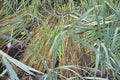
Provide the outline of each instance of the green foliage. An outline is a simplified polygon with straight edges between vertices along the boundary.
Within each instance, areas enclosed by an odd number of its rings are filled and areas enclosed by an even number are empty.
[[[18,79],[16,69],[13,69],[11,64],[13,64],[29,74],[32,75],[41,80],[49,80],[58,79],[62,80],[64,79],[68,80],[93,79],[99,79],[106,80],[111,79],[120,80],[120,66],[119,62],[120,58],[119,51],[120,53],[120,30],[119,25],[120,27],[119,21],[120,17],[119,13],[120,1],[118,0],[61,0],[14,0],[16,1],[10,0],[5,0],[0,2],[0,40],[0,48],[4,47],[8,43],[11,41],[20,44],[26,48],[24,53],[24,57],[19,61],[9,56],[5,53],[1,51],[0,54],[3,58],[3,62],[7,69],[10,76],[11,80]],[[36,73],[41,75],[40,77],[36,76]]]

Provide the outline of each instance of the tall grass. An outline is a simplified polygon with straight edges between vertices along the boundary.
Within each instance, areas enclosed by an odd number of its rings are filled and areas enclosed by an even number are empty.
[[[93,79],[110,80],[114,80],[112,79],[118,80],[120,79],[119,66],[120,68],[119,59],[120,43],[119,39],[120,37],[119,29],[120,31],[119,24],[119,0],[116,1],[112,0],[105,1],[105,0],[62,0],[58,1],[54,0],[53,1],[49,0],[27,0],[17,1],[19,0],[12,1],[4,0],[1,4],[2,4],[1,11],[0,10],[1,15],[0,24],[0,48],[3,49],[8,43],[12,41],[26,47],[26,49],[24,53],[24,57],[19,61],[9,56],[4,52],[0,50],[0,53],[2,56],[3,64],[5,64],[7,70],[11,80],[17,79],[16,80],[22,79],[25,77],[20,77],[18,73],[19,69],[13,69],[11,63],[12,63],[19,68],[38,79],[43,80],[84,80],[88,79],[95,80]],[[34,79],[32,76],[32,80]],[[1,75],[4,76],[4,74]],[[13,75],[10,74],[15,74]]]

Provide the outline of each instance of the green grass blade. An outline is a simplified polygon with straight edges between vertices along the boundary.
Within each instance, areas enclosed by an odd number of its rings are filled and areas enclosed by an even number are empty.
[[[95,16],[96,16],[97,28],[98,34],[100,41],[102,39],[101,34],[101,28],[98,16],[98,15],[97,11],[98,13],[96,6],[94,6]]]
[[[11,41],[20,42],[18,40],[11,37],[5,36],[7,35],[0,34],[0,38],[5,39]]]
[[[36,70],[31,68],[31,67],[27,66],[26,65],[15,59],[14,58],[9,59],[11,62],[14,63],[15,65],[26,72],[34,76],[36,75],[33,72],[35,71],[35,72],[40,72]],[[33,72],[32,71],[33,71]]]
[[[100,60],[100,54],[96,54],[95,67],[94,78],[95,80],[96,76],[97,73]],[[99,47],[98,50],[99,52]]]
[[[75,23],[73,23],[73,25],[79,22],[83,19],[85,18],[83,17],[89,16],[89,15],[93,10],[94,12],[94,7],[91,8],[87,11],[84,13],[83,12],[83,16],[82,14],[78,20],[77,19]],[[96,6],[96,8],[101,7],[101,5],[97,5],[99,6]]]
[[[52,56],[53,62],[53,69],[55,67],[56,59],[58,55],[58,52],[60,48],[62,43],[63,43],[64,37],[64,33],[65,35],[66,31],[62,32],[61,32],[55,37],[53,45],[53,52]]]
[[[95,77],[84,77],[85,79],[90,80],[95,80],[93,79],[98,80],[109,80],[107,79],[98,77],[94,78]]]
[[[96,54],[100,54],[100,52],[94,47],[87,42],[82,39],[79,38],[79,36],[73,35],[73,38],[77,41],[81,43],[85,46],[86,46],[92,50],[96,52]]]
[[[13,80],[19,80],[19,77],[18,79],[17,75],[13,69],[11,65],[7,60],[5,57],[2,57],[3,62],[5,65],[10,76],[10,79]]]
[[[110,61],[108,51],[104,43],[101,43],[101,45],[105,53],[105,56],[104,56],[107,60],[107,62],[105,63],[110,64]]]
[[[116,28],[113,38],[112,45],[111,46],[111,50],[113,50],[116,45],[117,37],[118,32],[118,28]]]

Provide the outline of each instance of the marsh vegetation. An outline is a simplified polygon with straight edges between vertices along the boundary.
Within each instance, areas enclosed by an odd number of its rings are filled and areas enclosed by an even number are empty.
[[[120,80],[120,0],[0,0],[0,80],[9,80],[7,79],[14,80]]]

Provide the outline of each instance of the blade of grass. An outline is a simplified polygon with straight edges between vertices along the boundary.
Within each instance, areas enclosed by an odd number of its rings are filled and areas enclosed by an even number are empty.
[[[90,80],[95,80],[93,79],[98,80],[108,80],[108,79],[97,77],[93,78],[95,77],[84,77],[85,79]]]
[[[97,73],[100,60],[100,54],[96,54],[95,66],[94,79],[95,80]],[[99,53],[100,51],[99,50],[101,49],[98,48]]]
[[[91,8],[87,11],[84,13],[82,13],[84,14],[80,16],[80,18],[75,21],[72,25],[74,25],[79,22],[83,19],[84,19],[84,17],[88,16],[93,10],[94,12],[94,7]],[[101,7],[101,5],[97,5],[99,6],[95,6],[96,8]]]
[[[63,37],[66,32],[65,30],[64,32],[60,32],[55,38],[53,45],[53,57],[52,55],[53,61],[53,69],[55,66],[56,60],[60,46],[63,42]]]
[[[111,46],[111,50],[113,50],[116,45],[117,37],[118,32],[118,28],[116,28],[113,38],[112,45]]]
[[[85,41],[74,35],[73,38],[77,41],[90,48],[91,50],[95,51],[96,55],[95,67],[95,71],[94,76],[95,78],[98,70],[99,61],[100,59],[99,58],[101,53],[100,52],[100,51],[95,48],[91,45]],[[99,49],[99,48],[98,47],[98,49]]]
[[[31,48],[25,44],[24,45],[25,47],[30,50],[33,54],[34,55],[39,58],[42,62],[48,74],[50,72],[48,66],[46,62],[42,56],[43,55],[39,55],[41,54],[35,51]]]
[[[37,76],[32,72],[36,72],[42,74],[45,74],[41,72],[32,68],[28,66],[27,66],[19,61],[13,58],[8,55],[6,54],[8,53],[4,53],[4,52],[0,50],[0,55],[2,55],[2,56],[7,58],[9,61],[13,63],[21,69],[30,74],[34,76]]]
[[[10,79],[13,80],[19,80],[19,77],[18,79],[17,75],[13,69],[11,65],[7,60],[5,57],[2,57],[3,62],[5,65],[10,76]]]
[[[108,51],[104,43],[101,43],[101,45],[105,53],[105,56],[104,56],[107,60],[106,64],[110,64],[110,61]]]
[[[96,6],[94,6],[95,16],[96,16],[97,26],[98,34],[100,41],[102,39],[101,34],[101,29],[100,26],[101,28],[98,16],[98,13],[96,12],[98,12],[96,8]]]
[[[24,46],[30,50],[33,54],[34,55],[35,55],[41,60],[44,65],[44,66],[48,73],[49,71],[49,69],[46,62],[42,56],[38,53],[25,44],[23,44]],[[14,41],[17,42],[21,43],[21,42],[13,38],[9,37],[5,35],[1,35],[0,33],[0,38],[6,39],[10,40],[9,39]]]
[[[92,50],[96,52],[96,54],[101,54],[98,50],[87,42],[82,39],[79,38],[79,36],[73,35],[72,38],[73,36],[74,40],[81,43],[85,46],[86,46]]]
[[[18,40],[11,37],[5,36],[7,35],[0,34],[0,38],[5,39],[10,41],[21,42],[19,41]]]

